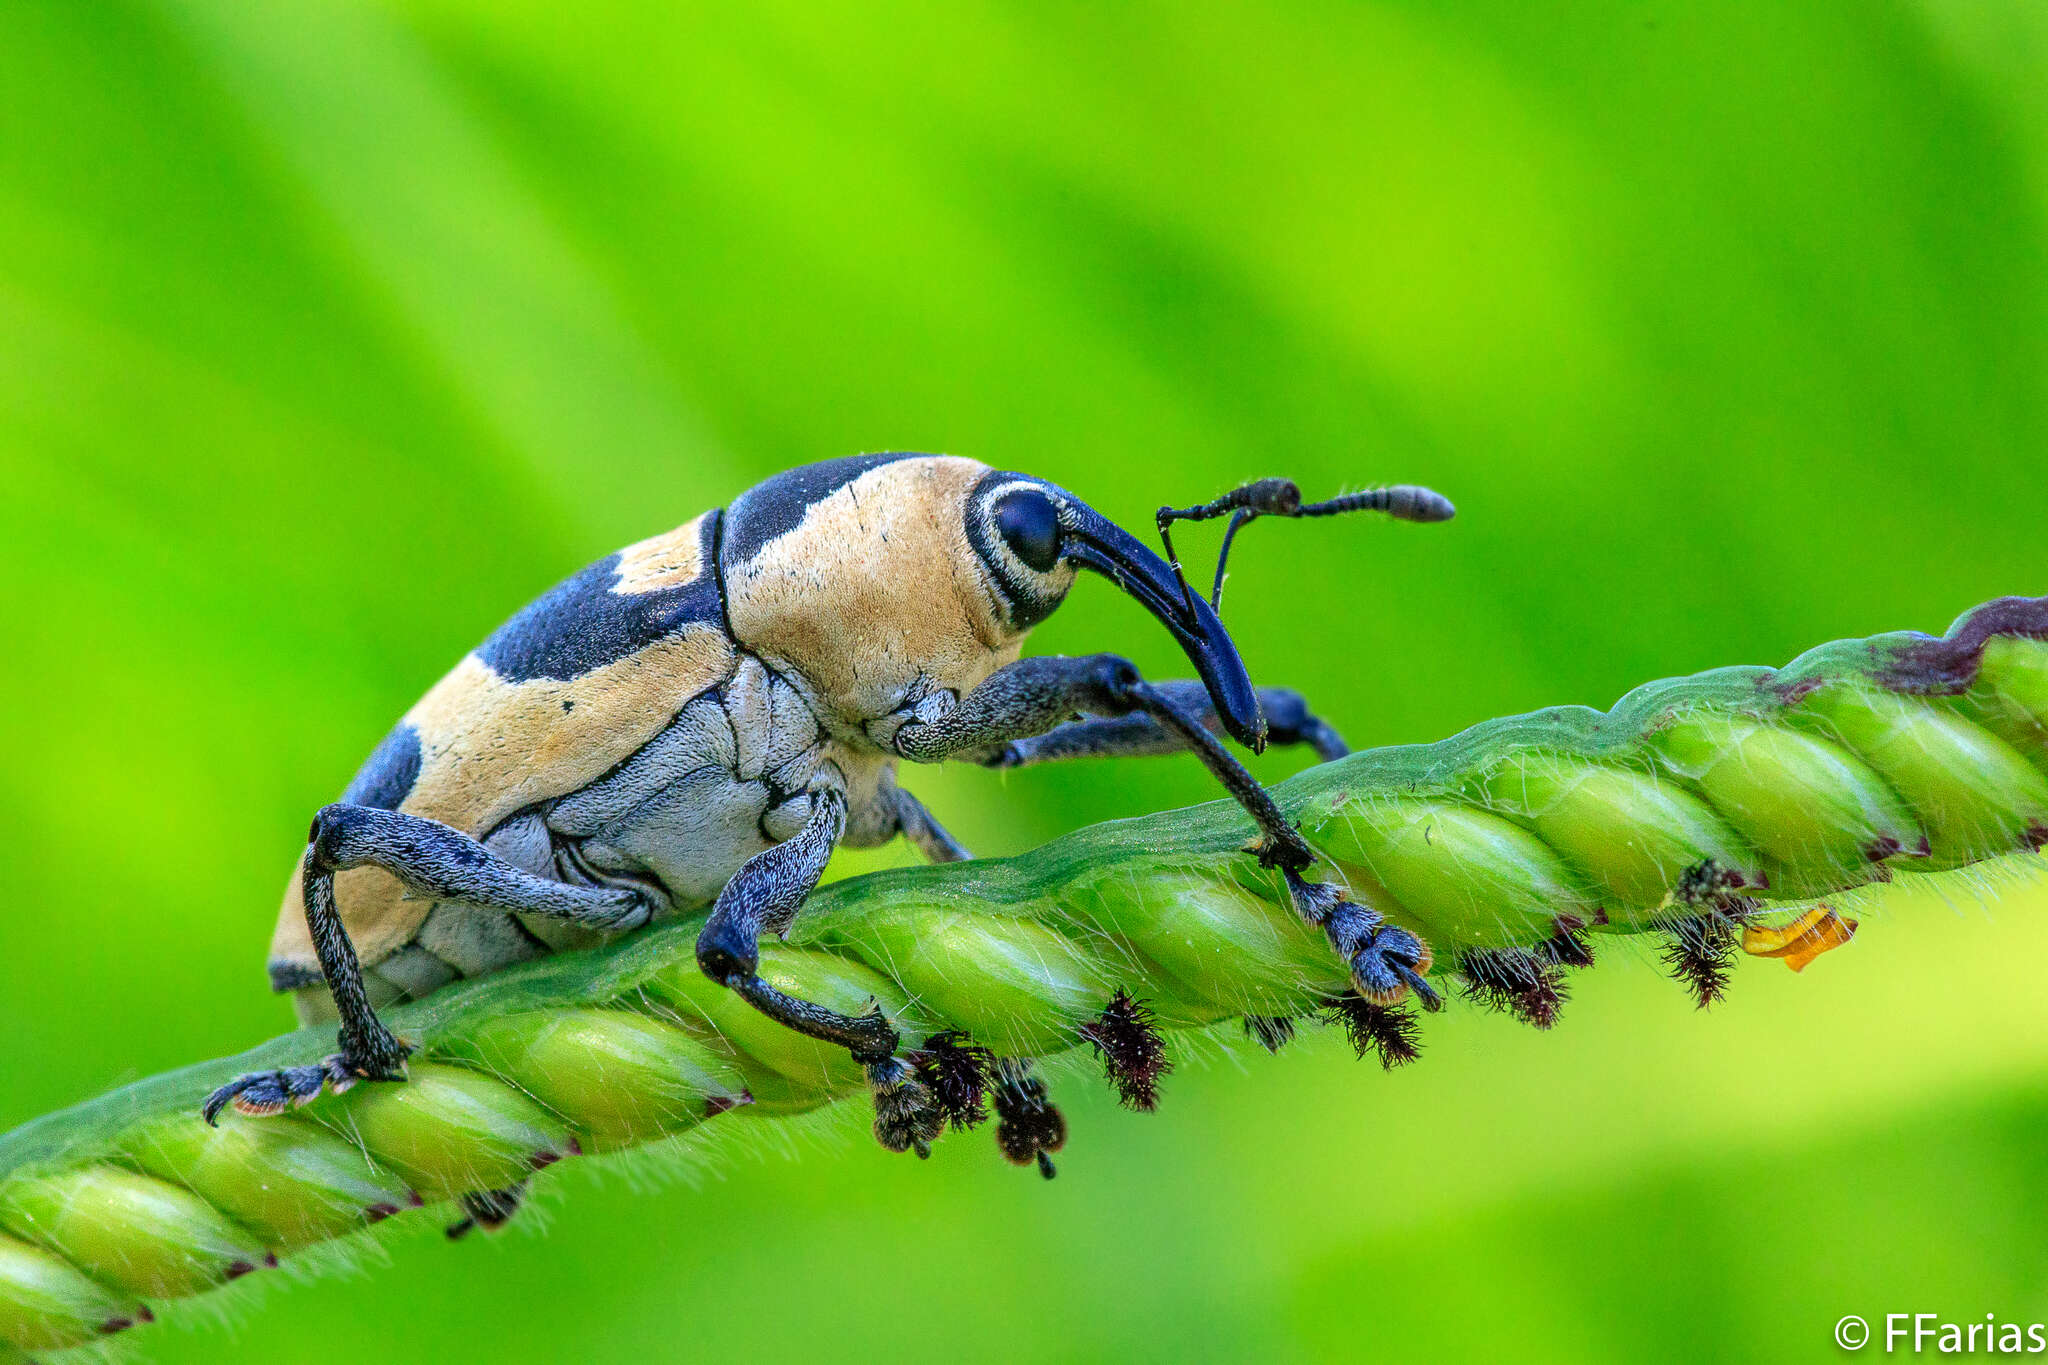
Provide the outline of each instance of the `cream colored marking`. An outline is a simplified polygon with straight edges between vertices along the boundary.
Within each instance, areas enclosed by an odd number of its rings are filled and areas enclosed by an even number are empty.
[[[400,809],[479,836],[525,805],[578,791],[650,742],[691,699],[728,677],[735,663],[734,650],[718,627],[693,624],[675,636],[572,680],[510,683],[470,654],[423,698],[405,718],[421,735],[422,771]],[[356,868],[336,877],[336,897],[360,958],[369,966],[411,941],[435,902],[407,896],[397,879],[376,868]],[[319,969],[304,917],[300,876],[295,870],[286,892],[269,959]]]
[[[988,576],[966,535],[967,496],[989,469],[956,456],[903,459],[871,470],[814,505],[799,524],[726,573],[728,601],[735,636],[777,668],[801,676],[847,738],[857,735],[860,722],[895,710],[918,683],[965,692],[1018,655],[1024,636],[1009,634]]]
[[[697,580],[704,570],[701,539],[706,513],[667,533],[645,540],[620,551],[612,592],[623,595],[642,594],[686,585]]]

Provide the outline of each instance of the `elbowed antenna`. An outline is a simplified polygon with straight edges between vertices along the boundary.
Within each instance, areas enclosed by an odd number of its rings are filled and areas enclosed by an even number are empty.
[[[1159,556],[1127,532],[1069,494],[1064,505],[1063,559],[1106,576],[1139,602],[1174,635],[1195,668],[1230,736],[1256,753],[1264,750],[1268,727],[1241,655],[1214,611],[1207,603],[1183,594],[1179,577]]]
[[[1172,544],[1170,528],[1175,521],[1201,521],[1232,514],[1220,547],[1210,600],[1211,610],[1220,610],[1220,597],[1232,543],[1242,527],[1259,517],[1317,518],[1359,511],[1378,511],[1402,521],[1427,523],[1451,520],[1457,509],[1445,496],[1420,485],[1393,485],[1340,496],[1315,503],[1303,503],[1298,485],[1287,478],[1266,478],[1249,483],[1211,502],[1181,509],[1163,506],[1156,512],[1157,527],[1184,601],[1192,604],[1194,596]]]

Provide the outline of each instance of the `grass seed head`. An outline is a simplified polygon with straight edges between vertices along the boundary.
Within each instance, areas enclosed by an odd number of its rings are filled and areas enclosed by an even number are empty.
[[[907,1054],[907,1058],[942,1115],[956,1132],[972,1128],[987,1120],[987,1097],[995,1065],[991,1050],[972,1043],[964,1031],[950,1030],[932,1036],[922,1048]]]
[[[1091,1044],[1104,1064],[1106,1077],[1117,1091],[1121,1104],[1138,1112],[1153,1112],[1158,1104],[1158,1081],[1174,1067],[1149,1007],[1120,988],[1095,1020],[1081,1026],[1079,1035]]]
[[[1329,999],[1324,1009],[1325,1016],[1345,1029],[1360,1060],[1375,1054],[1386,1071],[1407,1064],[1420,1057],[1419,1026],[1412,1011],[1401,1007],[1379,1005],[1353,992]]]
[[[1293,1018],[1283,1016],[1246,1015],[1243,1020],[1243,1026],[1246,1036],[1253,1039],[1269,1053],[1276,1054],[1294,1039],[1296,1029]]]

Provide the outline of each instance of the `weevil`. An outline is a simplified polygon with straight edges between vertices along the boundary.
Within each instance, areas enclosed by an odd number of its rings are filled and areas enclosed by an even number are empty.
[[[1158,511],[1166,560],[1070,493],[1044,480],[949,456],[880,453],[799,467],[766,480],[730,503],[588,566],[516,614],[432,688],[377,747],[338,801],[318,811],[284,899],[268,962],[273,989],[292,992],[306,1022],[339,1019],[338,1051],[309,1065],[243,1075],[204,1100],[209,1123],[228,1105],[262,1116],[365,1081],[402,1081],[408,1048],[377,1017],[378,1006],[709,905],[695,951],[700,969],[783,1026],[848,1049],[876,1094],[878,1139],[891,1150],[928,1150],[942,1115],[901,1055],[898,1031],[880,1011],[847,1016],[783,993],[757,975],[761,933],[787,934],[837,845],[876,846],[900,835],[933,862],[970,855],[896,779],[900,762],[968,761],[1008,769],[1055,760],[1193,751],[1258,825],[1258,859],[1281,874],[1297,912],[1326,935],[1366,999],[1389,1004],[1411,993],[1433,1008],[1427,945],[1326,882],[1308,880],[1312,850],[1218,735],[1260,752],[1269,743],[1310,745],[1325,760],[1347,752],[1339,736],[1294,691],[1256,688],[1216,610],[1230,541],[1249,519],[1375,510],[1412,521],[1447,520],[1453,507],[1431,491],[1405,485],[1308,504],[1291,481],[1263,479],[1206,504]],[[1082,569],[1103,575],[1137,600],[1182,647],[1197,678],[1151,683],[1118,654],[1020,658],[1025,636],[1061,604]],[[1231,517],[1211,598],[1193,592],[1170,545],[1172,523]]]

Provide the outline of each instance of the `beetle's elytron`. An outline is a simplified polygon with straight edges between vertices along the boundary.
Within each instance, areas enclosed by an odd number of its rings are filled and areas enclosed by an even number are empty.
[[[708,903],[714,906],[696,947],[700,967],[785,1026],[849,1048],[877,1093],[877,1136],[893,1150],[926,1146],[940,1126],[882,1014],[840,1015],[783,994],[756,976],[759,933],[787,931],[839,842],[870,847],[901,833],[934,862],[969,856],[896,780],[897,763],[963,759],[991,766],[1193,749],[1260,826],[1259,858],[1284,874],[1298,912],[1325,931],[1367,998],[1389,1003],[1411,990],[1432,1005],[1426,945],[1325,884],[1304,880],[1312,851],[1211,729],[1252,748],[1305,741],[1330,758],[1344,745],[1292,692],[1255,689],[1212,604],[1191,591],[1181,571],[1059,487],[961,458],[887,453],[794,468],[678,528],[598,561],[519,612],[437,684],[381,743],[338,802],[319,811],[286,896],[268,962],[273,988],[295,991],[303,1018],[339,1017],[339,1052],[313,1065],[241,1076],[205,1101],[210,1122],[227,1103],[261,1116],[361,1081],[401,1080],[407,1049],[378,1019],[374,1007]],[[1059,605],[1082,567],[1104,575],[1140,601],[1183,647],[1200,681],[1148,683],[1118,655],[1018,658],[1025,635]],[[1172,521],[1232,516],[1223,547],[1250,518],[1377,510],[1411,521],[1445,520],[1453,510],[1438,494],[1404,485],[1306,505],[1292,483],[1275,478],[1158,518],[1169,556]]]

